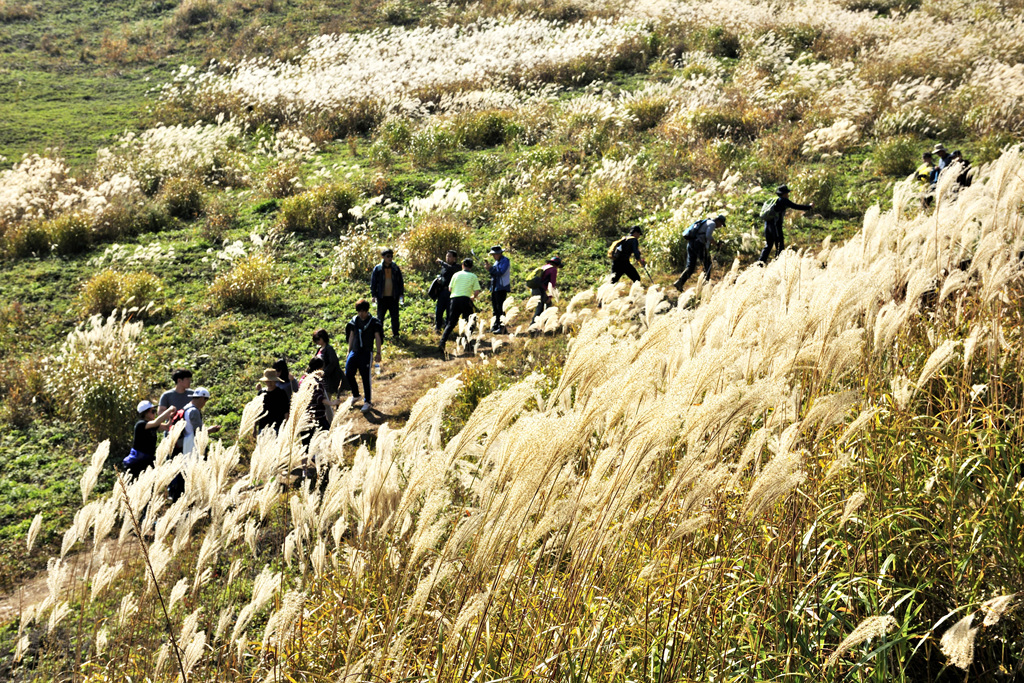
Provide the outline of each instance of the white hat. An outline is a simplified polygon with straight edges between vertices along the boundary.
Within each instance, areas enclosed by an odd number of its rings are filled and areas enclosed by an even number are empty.
[[[143,400],[138,404],[137,409],[137,413],[141,415],[155,406],[151,401],[147,400]]]
[[[204,387],[199,387],[192,392],[191,398],[204,398],[209,399],[211,395],[210,394],[209,390]]]

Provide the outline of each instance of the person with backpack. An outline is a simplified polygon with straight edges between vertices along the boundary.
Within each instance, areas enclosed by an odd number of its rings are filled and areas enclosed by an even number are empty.
[[[157,431],[166,428],[166,423],[177,409],[172,405],[167,407],[157,416],[156,407],[150,400],[142,400],[137,407],[137,413],[139,417],[134,426],[132,445],[128,455],[122,461],[122,465],[134,481],[146,469],[154,464],[157,445]]]
[[[476,274],[472,272],[474,262],[469,257],[462,260],[462,270],[454,275],[449,286],[451,299],[446,326],[438,345],[439,350],[444,354],[446,343],[461,317],[467,320],[475,313],[473,301],[481,290],[480,282]]]
[[[449,287],[453,277],[459,270],[458,253],[454,250],[448,250],[444,260],[436,259],[437,264],[441,267],[440,273],[431,284],[430,296],[435,299],[435,330],[441,334],[446,324],[446,316],[448,312],[450,301]]]
[[[491,330],[492,334],[503,334],[507,331],[501,320],[504,313],[504,303],[511,289],[510,268],[510,261],[503,253],[503,249],[499,244],[490,249],[488,253],[492,257],[493,262],[489,269],[492,310],[494,319]]]
[[[180,453],[186,456],[190,455],[194,449],[196,433],[205,426],[202,412],[211,397],[209,390],[203,387],[199,387],[193,392],[191,400],[180,412],[180,418],[176,417],[174,421],[183,420],[185,426],[180,440],[181,448]],[[184,491],[184,476],[179,473],[171,482],[167,489],[172,502],[177,501]],[[215,425],[207,428],[207,434],[213,434],[221,429],[221,425]]]
[[[764,220],[766,244],[759,257],[759,262],[763,264],[767,263],[773,247],[777,247],[776,256],[780,255],[785,246],[783,228],[783,220],[787,210],[792,209],[806,212],[813,209],[813,204],[803,205],[793,203],[789,198],[790,189],[784,183],[777,188],[776,193],[777,197],[765,202],[760,213],[760,218]]]
[[[705,280],[709,280],[711,270],[710,245],[714,230],[726,224],[726,217],[720,214],[715,217],[696,221],[684,231],[683,236],[687,241],[687,259],[686,268],[674,283],[675,288],[682,291],[688,278],[695,272],[698,265],[702,266]]]
[[[278,431],[281,426],[288,418],[291,398],[290,383],[282,383],[280,373],[272,367],[264,370],[263,375],[258,381],[262,385],[260,392],[263,402],[263,414],[257,421],[254,431],[257,435],[265,429],[270,428]]]
[[[336,351],[330,344],[330,334],[322,328],[313,333],[313,343],[318,347],[313,357],[321,359],[323,366],[323,380],[328,396],[337,397],[343,375]]]
[[[372,271],[370,280],[371,300],[377,304],[377,319],[380,323],[382,332],[385,315],[390,315],[393,338],[399,339],[399,307],[404,297],[404,281],[401,269],[393,262],[394,251],[390,248],[386,248],[381,251],[382,261]]]
[[[645,268],[646,263],[641,254],[639,247],[639,239],[643,234],[642,227],[634,226],[629,235],[621,238],[612,244],[607,253],[612,262],[612,270],[611,283],[617,283],[622,275],[626,275],[634,282],[640,281],[640,277],[638,272],[631,262],[631,258],[635,256],[636,260]]]
[[[531,291],[531,296],[539,296],[540,300],[537,306],[531,324],[551,303],[550,292],[554,290],[557,285],[557,279],[558,269],[562,266],[562,261],[559,256],[553,256],[547,260],[545,264],[535,269],[527,283]]]
[[[370,303],[361,298],[355,305],[356,314],[345,327],[349,348],[345,368],[346,378],[354,400],[360,399],[357,375],[361,375],[364,392],[364,399],[361,409],[363,413],[367,413],[372,409],[371,368],[371,357],[377,364],[381,362],[381,348],[383,340],[383,326],[380,321],[370,315]],[[372,355],[375,346],[377,354]]]
[[[161,411],[170,406],[172,406],[179,410],[184,408],[188,404],[191,399],[192,393],[190,388],[193,376],[193,373],[187,369],[176,369],[172,374],[172,379],[175,384],[174,388],[166,391],[162,393],[158,402],[158,406]]]
[[[932,153],[925,151],[922,155],[922,162],[915,171],[913,177],[918,186],[920,195],[922,209],[927,209],[933,201],[933,194],[937,173]]]

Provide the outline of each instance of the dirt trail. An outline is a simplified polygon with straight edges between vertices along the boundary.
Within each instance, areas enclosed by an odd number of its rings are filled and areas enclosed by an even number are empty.
[[[373,376],[373,410],[363,414],[357,407],[346,413],[353,423],[353,434],[361,438],[375,434],[381,424],[393,422],[405,423],[415,402],[430,389],[443,376],[454,372],[473,355],[450,355],[447,360],[442,359],[436,349],[428,350],[418,348],[419,357],[399,359],[382,365],[382,374]],[[20,583],[16,588],[0,595],[0,624],[13,619],[19,619],[23,609],[42,601],[48,596],[47,571],[42,571]],[[117,552],[116,540],[108,540],[96,551],[89,550],[69,554],[65,559],[74,565],[73,575],[77,576],[88,567],[96,568],[100,552]]]

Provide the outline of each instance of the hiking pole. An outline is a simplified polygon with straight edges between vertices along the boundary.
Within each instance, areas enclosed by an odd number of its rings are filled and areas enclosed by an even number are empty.
[[[653,278],[649,272],[645,263],[642,267],[643,267],[644,271],[647,275],[652,285],[654,284]]]

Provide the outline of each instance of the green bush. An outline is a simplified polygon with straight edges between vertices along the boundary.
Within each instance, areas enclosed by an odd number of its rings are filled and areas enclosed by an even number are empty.
[[[51,251],[64,255],[79,253],[89,248],[91,237],[91,227],[88,219],[78,214],[64,214],[46,222],[44,227],[50,246]]]
[[[416,271],[430,271],[436,267],[435,259],[444,257],[448,250],[453,249],[461,254],[463,244],[468,234],[468,228],[463,222],[449,216],[428,215],[417,222],[405,239],[404,245],[408,253],[408,263]]]
[[[239,211],[237,205],[219,196],[209,207],[206,214],[206,219],[202,225],[200,231],[201,236],[210,243],[218,243],[222,241],[229,230],[237,227]]]
[[[162,184],[160,192],[160,197],[169,215],[184,220],[192,220],[201,215],[203,208],[203,203],[202,185],[199,180],[191,177],[173,177],[165,180]]]
[[[467,149],[483,149],[504,144],[513,140],[518,135],[522,128],[512,112],[500,111],[486,111],[462,114],[455,121],[456,135]]]
[[[495,227],[500,240],[507,248],[537,252],[550,250],[564,237],[565,231],[558,223],[552,206],[534,195],[524,196],[520,195],[509,201],[498,216]]]
[[[740,49],[740,40],[738,35],[721,26],[712,26],[691,31],[686,35],[685,46],[690,51],[706,52],[715,57],[734,58],[739,57]]]
[[[401,118],[390,118],[385,121],[379,126],[375,138],[375,142],[396,153],[401,153],[407,150],[412,138],[412,131],[408,120]]]
[[[275,264],[272,256],[261,253],[255,253],[240,260],[230,271],[219,276],[211,286],[210,293],[219,307],[226,308],[236,307],[249,308],[265,307],[273,301],[275,294],[274,284],[275,278]]]
[[[619,185],[589,187],[580,199],[581,209],[579,217],[579,225],[583,231],[596,237],[608,237],[616,235],[622,231],[625,226],[627,214],[628,193]]]
[[[281,200],[279,214],[279,224],[285,231],[321,235],[338,231],[350,222],[352,217],[349,212],[357,203],[358,193],[353,186],[343,183],[335,183],[316,187],[294,196]]]
[[[670,105],[670,99],[663,95],[645,95],[627,99],[625,103],[625,111],[635,120],[634,127],[638,132],[648,130],[658,125],[667,113]]]
[[[296,194],[301,188],[301,167],[298,162],[291,160],[277,163],[266,171],[263,175],[261,186],[263,190],[269,197],[281,199]]]
[[[4,252],[9,257],[24,257],[32,255],[44,256],[48,253],[50,244],[44,223],[38,221],[26,221],[15,223],[8,228],[4,234]]]
[[[159,278],[148,272],[123,273],[112,269],[107,269],[90,278],[83,286],[78,299],[78,307],[84,315],[109,315],[113,310],[133,307],[144,308],[152,301],[158,301],[163,286]]]
[[[414,134],[410,141],[410,147],[413,163],[419,167],[429,167],[451,164],[459,145],[458,136],[451,130],[445,127],[434,125],[430,125]]]
[[[872,163],[876,171],[881,175],[902,177],[911,174],[920,162],[921,146],[917,140],[910,136],[900,136],[882,142],[877,145],[872,155]]]
[[[798,176],[792,183],[794,201],[804,204],[812,203],[816,212],[826,216],[831,214],[833,209],[832,199],[837,184],[838,172],[835,168],[824,167],[818,169],[807,171]]]

